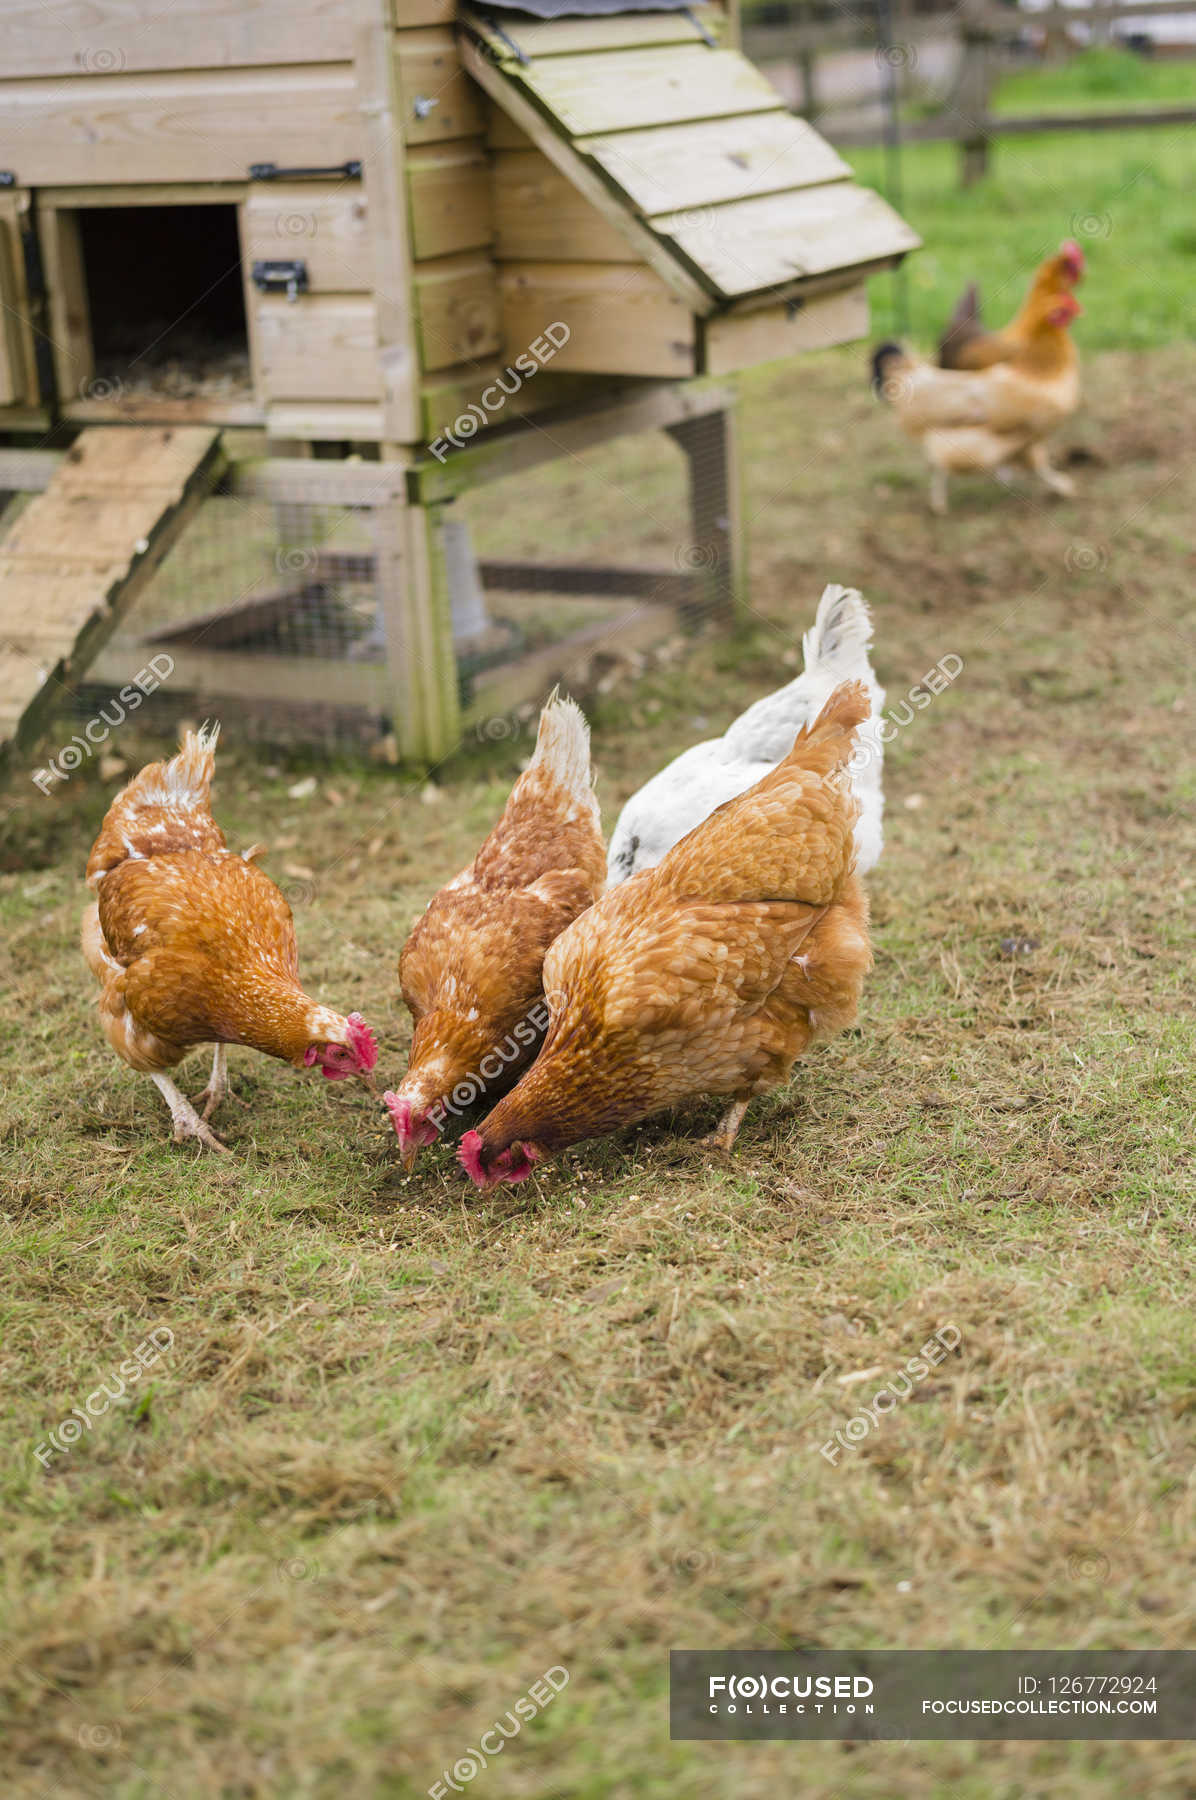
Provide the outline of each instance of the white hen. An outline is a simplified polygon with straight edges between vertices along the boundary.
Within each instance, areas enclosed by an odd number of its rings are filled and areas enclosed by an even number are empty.
[[[849,766],[851,786],[861,809],[855,827],[858,873],[865,874],[879,859],[883,842],[883,744],[877,730],[885,697],[867,656],[873,630],[868,607],[858,591],[829,583],[821,596],[814,625],[803,637],[804,672],[784,687],[752,704],[721,737],[691,747],[647,782],[625,805],[615,827],[608,852],[608,886],[614,886],[659,863],[669,850],[719,806],[745,792],[787,755],[800,728],[812,724],[834,689],[844,681],[859,679],[869,689],[872,716],[858,732],[856,752]]]

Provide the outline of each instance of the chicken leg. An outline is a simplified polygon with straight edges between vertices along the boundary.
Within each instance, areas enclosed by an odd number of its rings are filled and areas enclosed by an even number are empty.
[[[702,1140],[703,1145],[729,1153],[733,1148],[741,1125],[751,1100],[746,1098],[733,1102],[727,1109],[715,1131]]]
[[[1051,492],[1066,498],[1074,498],[1076,493],[1074,480],[1052,467],[1045,442],[1038,442],[1029,446],[1023,453],[1023,460]]]
[[[196,1138],[203,1146],[218,1152],[224,1152],[228,1149],[215,1134],[173,1082],[164,1073],[152,1072],[151,1077],[169,1106],[174,1127],[173,1136],[177,1144],[188,1138]]]
[[[240,1099],[231,1089],[227,1068],[227,1044],[217,1043],[214,1048],[212,1069],[207,1086],[197,1098],[195,1104],[203,1104],[202,1118],[207,1121],[224,1099],[228,1098],[243,1106],[250,1104]]]

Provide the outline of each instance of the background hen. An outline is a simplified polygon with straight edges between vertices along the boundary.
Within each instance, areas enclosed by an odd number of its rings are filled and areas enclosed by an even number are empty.
[[[1052,492],[1071,497],[1075,484],[1051,466],[1045,441],[1076,409],[1080,400],[1079,361],[1068,327],[1082,309],[1070,293],[1044,293],[1031,298],[1023,310],[1022,339],[1010,358],[975,372],[936,367],[891,342],[878,347],[873,358],[873,387],[893,408],[904,431],[920,441],[932,470],[931,507],[937,514],[947,511],[947,479],[951,471],[987,471],[1003,475],[1019,462],[1032,469]]]
[[[150,764],[118,795],[108,810],[87,864],[87,882],[99,898],[83,915],[83,952],[100,985],[99,1016],[111,1046],[130,1067],[149,1074],[170,1106],[176,1143],[193,1136],[212,1149],[225,1149],[206,1121],[227,1091],[226,1044],[245,1044],[304,1068],[319,1064],[329,1079],[368,1075],[377,1058],[376,1042],[358,1013],[346,1017],[313,1001],[299,984],[297,951],[290,908],[275,884],[251,861],[254,852],[231,853],[209,810],[218,728],[185,733],[179,753],[170,761]],[[165,1073],[198,1044],[217,1045],[202,1117]]]
[[[974,371],[1011,359],[1024,344],[1042,297],[1069,294],[1083,277],[1087,263],[1077,242],[1069,239],[1063,242],[1058,253],[1039,265],[1024,304],[1006,327],[998,331],[986,330],[981,317],[977,284],[971,283],[959,300],[939,345],[939,365],[945,368]]]
[[[732,1098],[714,1142],[730,1149],[751,1096],[779,1085],[811,1042],[852,1023],[870,958],[865,892],[854,870],[854,800],[839,774],[851,756],[856,729],[869,713],[868,689],[859,681],[839,687],[781,764],[744,795],[725,804],[668,853],[660,864],[612,890],[556,941],[545,960],[544,979],[553,1017],[536,1063],[463,1144],[460,1159],[477,1186],[524,1178],[539,1158],[582,1138],[605,1134],[693,1096],[710,1093]]]
[[[870,718],[862,727],[847,774],[859,808],[855,829],[858,873],[865,874],[878,862],[883,843],[883,742],[876,729],[885,698],[868,658],[873,628],[868,608],[859,591],[828,583],[820,599],[814,624],[803,638],[804,670],[795,680],[751,705],[720,738],[703,742],[682,753],[641,788],[624,806],[611,837],[607,878],[612,887],[641,870],[655,866],[669,849],[720,805],[750,788],[791,751],[796,733],[813,723],[835,687],[847,680],[861,681],[869,696]]]
[[[514,787],[502,815],[470,865],[435,896],[409,936],[399,963],[403,997],[416,1023],[409,1066],[399,1090],[385,1095],[407,1169],[422,1147],[435,1141],[447,1121],[485,1092],[502,1091],[530,1061],[548,1023],[542,988],[543,958],[551,943],[603,891],[605,854],[590,765],[588,726],[578,705],[554,694],[542,711],[534,756]]]

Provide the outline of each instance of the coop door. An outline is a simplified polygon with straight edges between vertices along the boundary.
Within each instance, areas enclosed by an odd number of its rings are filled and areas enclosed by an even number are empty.
[[[329,418],[344,416],[344,435],[357,435],[361,425],[354,423],[381,394],[374,281],[374,249],[369,235],[365,197],[360,182],[305,181],[253,184],[243,205],[243,228],[246,286],[256,391],[269,419],[298,435],[338,435],[334,430],[314,427]]]
[[[0,423],[12,422],[38,405],[39,389],[26,266],[26,237],[29,227],[30,197],[27,190],[0,191]]]

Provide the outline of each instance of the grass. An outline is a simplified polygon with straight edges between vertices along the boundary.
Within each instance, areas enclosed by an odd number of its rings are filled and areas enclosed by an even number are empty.
[[[924,239],[925,248],[909,259],[904,273],[873,281],[874,327],[878,335],[911,335],[916,342],[933,344],[966,283],[978,281],[986,315],[998,320],[1013,313],[1037,263],[1070,235],[1080,242],[1089,261],[1089,277],[1080,295],[1086,310],[1074,329],[1082,350],[1146,348],[1196,336],[1190,297],[1196,274],[1196,235],[1184,197],[1196,180],[1196,129],[1175,127],[1099,134],[1057,134],[998,140],[992,148],[992,174],[978,189],[959,188],[957,148],[948,142],[908,146],[902,150],[900,210]],[[858,149],[849,158],[862,181],[885,190],[885,166],[881,151]],[[903,289],[908,317],[902,319],[898,297]]]
[[[18,781],[0,815],[0,1105],[5,1557],[0,1657],[4,1794],[123,1800],[416,1800],[553,1664],[571,1676],[562,1695],[466,1789],[474,1800],[776,1800],[1112,1800],[1189,1796],[1196,1762],[1188,1744],[670,1745],[665,1703],[669,1646],[1181,1646],[1193,1642],[1191,1251],[1193,782],[1189,523],[1196,498],[1196,350],[1131,345],[1086,356],[1087,409],[1059,447],[1081,490],[1071,506],[962,480],[947,521],[928,516],[919,460],[864,389],[859,346],[751,375],[743,421],[754,609],[747,631],[615,668],[591,709],[606,819],[648,772],[778,680],[827,578],[860,584],[876,608],[878,666],[893,706],[949,650],[964,670],[889,751],[887,850],[871,884],[877,957],[858,1029],[815,1054],[786,1091],[754,1105],[732,1161],[695,1144],[709,1105],[573,1151],[523,1189],[476,1197],[443,1151],[403,1178],[390,1131],[363,1099],[235,1049],[226,1159],[173,1149],[159,1096],[107,1051],[76,942],[83,860],[115,783],[90,766],[49,798]],[[267,866],[293,893],[308,985],[379,1027],[385,1077],[399,1072],[408,1035],[393,968],[404,932],[433,889],[467,858],[508,790],[527,739],[476,745],[426,785],[377,768],[253,757],[227,717],[216,808],[234,844],[265,840]],[[551,546],[584,507],[589,531],[667,543],[657,447],[605,450],[587,487],[563,464],[522,482],[510,542]],[[858,1371],[897,1368],[947,1322],[961,1346],[909,1402],[832,1467],[818,1449],[856,1410]],[[34,1449],[159,1326],[174,1340],[133,1394],[44,1470]],[[1088,329],[1132,337],[1109,239],[1093,257]],[[131,763],[163,747],[130,726],[117,747]],[[1183,263],[1162,246],[1155,279],[1177,290]]]
[[[1139,55],[1117,47],[1096,47],[1079,52],[1060,63],[1020,70],[1001,79],[994,96],[994,110],[1011,115],[1051,111],[1087,112],[1104,105],[1114,108],[1191,103],[1196,92],[1196,64],[1187,57],[1156,57]],[[1149,30],[1148,18],[1142,24]]]

